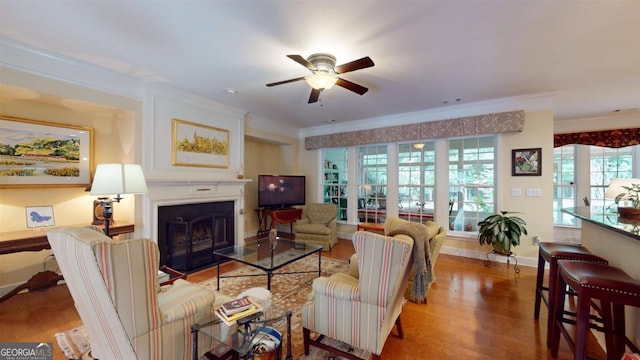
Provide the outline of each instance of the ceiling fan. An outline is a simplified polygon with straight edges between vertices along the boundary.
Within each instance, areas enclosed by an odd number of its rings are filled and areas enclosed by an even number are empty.
[[[312,88],[308,103],[314,103],[318,101],[321,91],[325,90],[337,85],[345,88],[361,95],[365,94],[369,90],[367,88],[339,77],[337,75],[374,66],[374,62],[369,57],[365,57],[337,66],[335,57],[329,54],[323,53],[311,54],[306,60],[301,55],[287,55],[287,57],[302,65],[310,70],[313,74],[306,76],[267,84],[266,86],[270,87],[289,83],[302,80],[306,80]]]

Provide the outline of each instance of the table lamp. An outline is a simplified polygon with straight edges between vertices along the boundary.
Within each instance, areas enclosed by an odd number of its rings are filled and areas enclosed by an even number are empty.
[[[120,202],[122,199],[121,195],[128,194],[143,194],[148,192],[145,180],[141,166],[137,164],[130,164],[109,163],[105,164],[98,164],[91,187],[90,195],[99,197],[98,199],[103,207],[103,214],[105,226],[105,234],[109,236],[109,228],[113,212],[112,205],[113,202]],[[115,195],[115,198],[108,197]]]
[[[609,198],[615,199],[619,194],[627,193],[628,190],[623,187],[632,187],[632,185],[640,183],[640,179],[626,178],[616,178],[611,181],[610,185],[606,189],[604,197]]]

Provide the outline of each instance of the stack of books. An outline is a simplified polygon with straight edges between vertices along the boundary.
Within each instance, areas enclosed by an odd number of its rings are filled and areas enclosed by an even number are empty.
[[[262,307],[248,296],[245,296],[222,304],[218,310],[216,310],[216,315],[226,324],[230,326],[235,324],[238,320],[256,313],[262,311]]]

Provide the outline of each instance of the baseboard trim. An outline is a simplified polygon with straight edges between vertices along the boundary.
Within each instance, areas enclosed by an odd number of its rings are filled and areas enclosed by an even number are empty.
[[[441,248],[440,253],[456,256],[464,257],[482,260],[487,260],[487,251],[476,250],[457,248],[444,245]],[[538,268],[537,267],[538,258],[536,258],[517,256],[518,265]],[[498,256],[490,255],[490,260],[503,263],[507,263],[507,258],[503,256]],[[339,232],[337,234],[338,238],[347,239],[351,239],[353,233]],[[513,263],[513,260],[509,261]]]
[[[7,284],[0,286],[0,297],[2,297],[12,291],[17,287],[25,283],[26,281],[24,282],[8,284]],[[59,280],[54,286],[65,284],[64,278],[63,280]],[[24,289],[19,292],[15,295],[25,293],[30,291],[28,289]]]
[[[487,252],[485,251],[475,250],[456,248],[448,246],[442,246],[440,253],[445,254],[464,257],[477,259],[482,260],[487,260]],[[537,258],[523,257],[516,255],[519,266],[537,267]],[[491,261],[494,261],[503,263],[507,263],[507,257],[501,256],[489,255]],[[511,259],[510,262],[514,262]]]

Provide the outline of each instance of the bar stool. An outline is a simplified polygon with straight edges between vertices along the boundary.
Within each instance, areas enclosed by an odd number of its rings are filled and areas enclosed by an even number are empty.
[[[553,301],[549,301],[555,297],[555,282],[558,274],[557,261],[562,259],[575,260],[596,263],[607,264],[608,261],[591,253],[588,249],[580,245],[549,242],[539,242],[539,251],[536,286],[534,314],[534,318],[538,320],[542,299],[548,308],[547,335],[547,346],[550,347],[551,333],[551,329],[553,324],[552,309]],[[547,261],[550,267],[548,285],[546,288],[543,284],[545,264]],[[547,291],[547,296],[543,293]]]
[[[554,320],[552,330],[551,353],[554,358],[557,358],[561,333],[574,352],[574,359],[585,359],[587,336],[590,328],[605,332],[607,360],[619,360],[625,351],[625,345],[637,353],[638,349],[625,334],[624,306],[640,307],[640,281],[633,279],[621,269],[608,265],[567,260],[558,260],[557,296],[553,299],[554,305]],[[567,293],[567,286],[578,294],[578,300],[575,321],[565,318],[564,311],[565,300]],[[590,323],[592,303],[595,299],[600,301],[600,306],[597,310],[602,320],[603,326]],[[575,336],[573,340],[564,323],[575,324]]]

